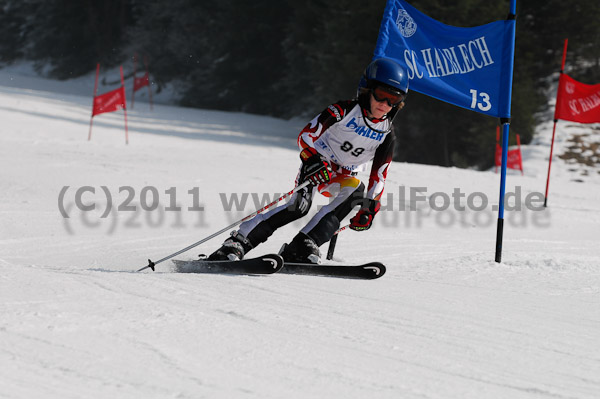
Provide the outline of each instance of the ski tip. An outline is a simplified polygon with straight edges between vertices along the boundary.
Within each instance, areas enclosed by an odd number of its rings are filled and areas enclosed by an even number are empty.
[[[386,269],[384,265],[378,262],[373,262],[360,265],[330,264],[320,264],[296,263],[286,262],[282,270],[282,273],[290,274],[307,275],[353,279],[360,279],[371,280],[381,278],[385,273]]]
[[[363,269],[371,272],[372,274],[370,278],[373,279],[379,278],[383,276],[386,272],[386,268],[383,264],[376,262],[377,263],[373,263],[363,266]]]
[[[279,271],[283,268],[284,264],[284,260],[283,259],[280,255],[276,254],[268,254],[266,255],[260,256],[263,260],[270,263],[272,267],[272,273],[275,273]]]

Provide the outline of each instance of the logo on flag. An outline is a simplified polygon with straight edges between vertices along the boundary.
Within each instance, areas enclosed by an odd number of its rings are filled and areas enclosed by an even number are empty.
[[[398,26],[399,31],[402,36],[407,38],[413,36],[417,29],[417,26],[415,22],[405,10],[402,9],[398,11],[398,16],[396,22],[397,28]]]

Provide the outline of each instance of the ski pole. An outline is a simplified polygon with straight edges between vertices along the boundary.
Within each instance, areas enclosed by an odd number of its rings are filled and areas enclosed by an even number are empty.
[[[346,225],[347,226],[342,227],[336,231],[330,240],[330,242],[326,258],[328,260],[332,260],[335,248],[337,242],[338,234],[343,231],[349,228],[350,224]]]
[[[136,271],[138,272],[150,268],[154,271],[157,264],[172,258],[197,246],[237,226],[263,212],[284,199],[290,196],[309,185],[311,181],[305,181],[305,182],[295,187],[290,191],[269,204],[251,214],[236,222],[201,240],[155,262],[148,259],[148,265]]]

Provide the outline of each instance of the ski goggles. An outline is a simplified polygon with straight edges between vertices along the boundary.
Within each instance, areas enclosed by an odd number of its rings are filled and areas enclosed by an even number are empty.
[[[371,90],[374,99],[378,102],[387,102],[389,106],[393,107],[398,105],[405,99],[405,94],[394,92],[389,91],[384,88],[380,86],[378,86]]]

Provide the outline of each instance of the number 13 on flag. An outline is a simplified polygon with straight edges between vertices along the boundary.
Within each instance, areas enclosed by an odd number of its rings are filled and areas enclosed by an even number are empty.
[[[479,92],[475,89],[471,89],[470,91],[472,99],[471,104],[471,108],[475,110],[476,108],[483,112],[488,111],[493,107],[490,101],[490,95],[484,92]]]

